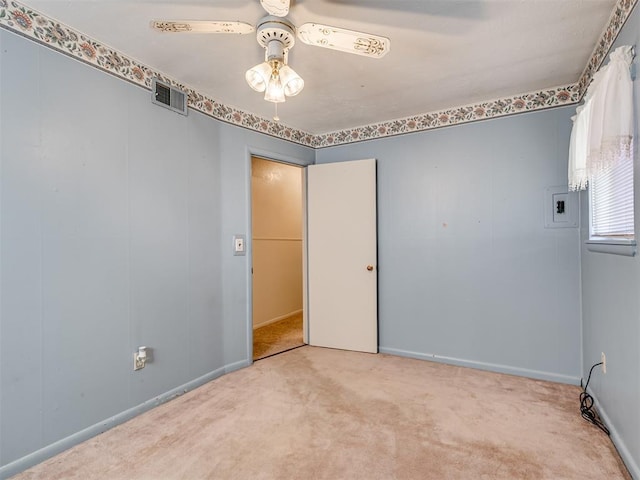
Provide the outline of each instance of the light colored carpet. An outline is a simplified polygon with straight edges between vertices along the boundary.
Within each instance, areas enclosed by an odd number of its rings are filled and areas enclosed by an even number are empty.
[[[253,331],[253,359],[255,360],[263,358],[304,345],[303,338],[303,318],[302,313],[299,313],[274,323],[258,328]]]
[[[270,358],[220,378],[67,451],[19,475],[15,479],[150,479],[419,479],[423,480],[474,479],[630,479],[609,438],[581,418],[578,411],[578,387],[569,386],[385,355],[363,354],[305,346]]]

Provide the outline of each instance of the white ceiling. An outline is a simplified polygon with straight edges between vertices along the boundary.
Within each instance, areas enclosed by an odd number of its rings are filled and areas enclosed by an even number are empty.
[[[611,14],[616,0],[293,0],[289,18],[296,25],[314,22],[385,36],[391,39],[391,50],[383,59],[373,59],[306,45],[298,41],[290,53],[289,64],[306,80],[303,92],[278,107],[282,123],[310,133],[317,134],[573,83],[578,80]],[[238,20],[254,24],[266,14],[257,0],[25,0],[29,6],[224,104],[268,118],[273,117],[273,105],[249,88],[244,79],[244,71],[263,60],[263,50],[256,42],[255,35],[193,34],[163,34],[149,28],[150,20]]]

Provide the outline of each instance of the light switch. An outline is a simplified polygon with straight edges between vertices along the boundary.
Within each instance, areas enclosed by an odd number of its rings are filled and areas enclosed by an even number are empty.
[[[233,240],[233,247],[234,255],[237,256],[244,256],[245,254],[246,249],[245,240],[245,235],[241,235],[237,234],[239,235],[234,235]]]

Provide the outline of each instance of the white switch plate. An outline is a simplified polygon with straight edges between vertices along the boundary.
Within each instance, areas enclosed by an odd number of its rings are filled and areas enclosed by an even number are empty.
[[[244,256],[246,253],[246,239],[245,235],[238,234],[233,236],[233,248],[234,256]]]
[[[557,187],[550,187],[545,190],[544,207],[544,214],[545,228],[571,228],[578,227],[579,211],[578,192],[569,192],[567,186],[559,186]],[[564,212],[558,212],[558,202],[564,202]]]

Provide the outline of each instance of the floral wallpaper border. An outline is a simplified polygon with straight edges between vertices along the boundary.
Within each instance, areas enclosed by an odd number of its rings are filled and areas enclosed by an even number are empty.
[[[0,27],[7,29],[118,77],[151,90],[152,79],[156,77],[168,84],[187,92],[189,107],[219,120],[307,146],[312,146],[314,135],[266,119],[223,104],[201,94],[188,86],[182,84],[134,60],[111,48],[16,1],[10,0],[0,0]]]
[[[524,112],[533,111],[577,103],[579,99],[575,84],[532,92],[490,101],[407,117],[400,119],[318,135],[315,136],[314,148],[319,148],[384,137],[416,132],[505,116]]]
[[[580,100],[582,99],[594,75],[602,64],[606,56],[617,37],[620,31],[639,0],[618,0],[613,10],[609,20],[595,47],[583,72],[577,84]]]
[[[151,81],[155,77],[188,93],[188,106],[213,118],[232,124],[309,147],[320,148],[421,131],[560,106],[574,104],[580,100],[594,73],[602,62],[613,42],[638,0],[618,0],[607,25],[578,83],[483,102],[394,120],[316,135],[222,104],[132,59],[113,49],[14,0],[0,0],[0,28],[4,28],[132,83],[151,89]]]

